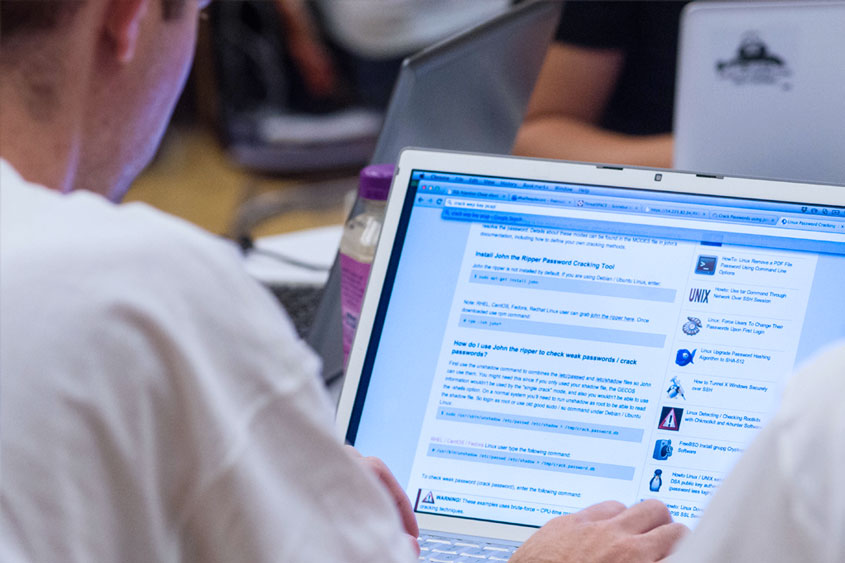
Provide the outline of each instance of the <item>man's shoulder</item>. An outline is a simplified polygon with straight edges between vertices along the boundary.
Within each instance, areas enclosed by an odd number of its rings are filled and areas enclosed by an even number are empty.
[[[143,204],[114,205],[97,195],[84,193],[62,196],[46,190],[35,190],[13,199],[27,219],[13,219],[3,227],[3,297],[24,315],[37,310],[51,309],[55,321],[75,330],[90,331],[99,326],[146,332],[181,343],[190,342],[189,337],[205,340],[204,346],[251,340],[256,348],[269,347],[271,341],[282,342],[300,362],[304,351],[277,301],[246,272],[236,246],[195,226]]]
[[[4,175],[2,231],[4,257],[15,259],[26,253],[29,265],[44,260],[60,262],[108,262],[111,268],[129,269],[149,265],[147,261],[172,262],[180,265],[179,270],[199,263],[226,266],[239,263],[234,248],[219,238],[185,221],[140,203],[117,205],[94,193],[78,191],[65,195],[25,181],[3,162]],[[144,262],[133,261],[132,257],[142,258]],[[194,256],[196,260],[183,260]]]
[[[786,418],[808,419],[811,412],[819,416],[830,410],[838,410],[839,399],[845,391],[845,346],[845,340],[829,344],[815,354],[789,381],[783,401],[782,416]]]
[[[190,285],[194,291],[215,292],[230,284],[248,286],[251,290],[256,284],[245,272],[239,251],[233,243],[203,230],[184,220],[166,214],[141,203],[132,203],[114,207],[111,230],[117,234],[113,245],[107,245],[105,250],[119,257],[122,265],[131,273],[157,273],[167,278],[169,283]],[[198,280],[205,282],[196,287]],[[217,280],[216,284],[207,282]]]
[[[81,233],[91,243],[85,247],[91,249],[99,256],[113,255],[120,258],[121,266],[127,270],[140,269],[148,272],[157,265],[169,268],[170,276],[176,279],[193,274],[208,275],[212,269],[218,275],[234,275],[242,278],[243,270],[239,254],[234,244],[208,232],[184,220],[158,210],[142,203],[112,205],[105,202],[85,206],[84,210],[71,210],[78,214],[76,228],[82,229]]]
[[[288,393],[309,381],[314,382],[319,365],[315,356],[299,338],[276,299],[245,272],[237,248],[185,222],[141,204],[114,205],[93,194],[62,196],[44,192],[45,201],[30,206],[28,220],[2,227],[3,233],[15,235],[3,241],[2,316],[4,364],[17,370],[37,370],[41,379],[61,373],[81,389],[109,389],[119,398],[162,388],[182,389],[189,396],[201,396],[215,388],[214,396],[226,397],[245,405],[269,396]],[[18,333],[19,325],[29,329]]]
[[[23,258],[19,253],[24,252],[26,265],[34,270],[47,269],[56,285],[85,283],[92,291],[97,290],[109,296],[113,292],[125,295],[149,293],[158,300],[177,298],[191,301],[197,298],[222,298],[224,292],[254,292],[258,290],[257,284],[245,272],[240,255],[235,245],[177,217],[172,216],[141,203],[115,205],[95,194],[81,192],[65,196],[49,193],[34,194],[37,201],[28,208],[26,225],[4,230],[16,243],[10,251],[14,258]]]
[[[147,312],[152,311],[166,318],[166,323],[177,323],[183,332],[188,326],[205,333],[215,333],[218,337],[247,341],[265,336],[290,343],[297,338],[279,304],[268,291],[247,273],[239,249],[231,242],[203,230],[183,220],[166,214],[144,204],[133,203],[114,207],[106,212],[109,216],[88,246],[89,250],[81,258],[101,273],[102,284],[93,281],[103,293],[113,295],[121,302]]]

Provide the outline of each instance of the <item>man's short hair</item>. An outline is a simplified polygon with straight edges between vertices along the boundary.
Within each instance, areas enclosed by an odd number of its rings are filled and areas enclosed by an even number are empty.
[[[83,4],[85,0],[0,0],[0,40],[6,39],[23,31],[36,32],[52,30],[57,27],[75,14]]]
[[[0,0],[0,42],[23,32],[45,32],[56,28],[73,16],[87,0]],[[164,18],[169,19],[178,18],[182,13],[186,0],[161,0],[163,8]]]
[[[30,115],[40,120],[49,120],[54,113],[63,78],[67,73],[64,63],[60,57],[42,55],[37,47],[39,40],[47,38],[70,22],[77,13],[89,0],[0,0],[0,51],[0,68],[4,73],[16,68],[26,71],[17,73],[22,80],[21,87]],[[161,0],[164,20],[172,20],[181,17],[187,0]]]

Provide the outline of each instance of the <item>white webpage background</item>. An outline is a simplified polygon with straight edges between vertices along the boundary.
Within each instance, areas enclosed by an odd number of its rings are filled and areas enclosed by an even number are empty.
[[[611,498],[628,504],[652,496],[666,501],[679,521],[692,523],[708,495],[770,413],[785,379],[792,369],[816,262],[812,254],[720,247],[645,237],[474,224],[470,230],[407,490],[420,511],[539,525],[553,517]],[[483,413],[502,413],[539,419],[539,426],[477,423]],[[678,431],[657,430],[662,406],[685,408]],[[702,254],[718,258],[714,275],[694,274],[697,261]],[[671,440],[676,453],[664,461],[652,457],[657,439]],[[668,398],[666,391],[673,375],[683,381],[684,397]],[[689,316],[702,322],[700,333],[689,337],[680,329]],[[563,433],[541,428],[545,419],[582,431]],[[696,350],[691,363],[681,366],[675,360],[678,349]],[[657,468],[663,471],[661,490],[651,492],[649,485]],[[708,303],[690,302],[692,289],[699,300],[706,290]],[[590,294],[595,287],[613,295]],[[437,457],[429,455],[432,445],[440,449]],[[779,296],[761,296],[764,289]],[[560,326],[567,336],[554,335]],[[479,461],[478,453],[492,458]],[[607,429],[620,429],[615,437]]]

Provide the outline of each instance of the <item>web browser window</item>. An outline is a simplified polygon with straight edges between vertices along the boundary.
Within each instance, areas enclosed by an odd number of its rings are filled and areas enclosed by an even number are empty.
[[[628,504],[655,497],[667,504],[676,520],[693,526],[709,496],[776,409],[784,386],[796,367],[823,346],[845,336],[841,279],[845,279],[845,209],[732,198],[419,171],[414,171],[393,259],[362,380],[371,386],[347,436],[363,453],[382,456],[403,484],[418,512],[534,526],[609,498]]]

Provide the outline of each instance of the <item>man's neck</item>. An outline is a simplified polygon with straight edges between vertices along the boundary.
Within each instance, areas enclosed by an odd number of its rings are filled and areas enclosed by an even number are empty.
[[[4,44],[4,59],[0,65],[0,156],[11,164],[26,180],[53,189],[66,192],[74,188],[77,170],[84,141],[83,117],[85,113],[87,78],[91,67],[89,47],[97,37],[93,30],[86,34],[70,33],[15,44]],[[80,21],[76,24],[84,26],[86,22]]]
[[[9,162],[26,180],[55,190],[68,191],[72,188],[80,147],[78,113],[72,106],[73,102],[70,96],[63,94],[54,102],[57,107],[46,108],[36,105],[44,100],[32,99],[31,84],[26,84],[18,69],[3,69],[0,87],[0,157]]]

